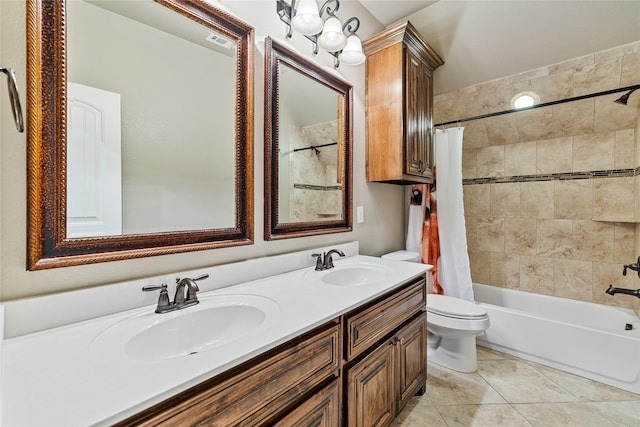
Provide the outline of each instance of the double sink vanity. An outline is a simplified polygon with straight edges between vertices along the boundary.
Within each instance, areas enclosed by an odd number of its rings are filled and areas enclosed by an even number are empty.
[[[347,243],[344,257],[334,256],[335,267],[316,272],[310,250],[205,269],[210,278],[199,281],[198,305],[157,315],[150,293],[144,292],[147,305],[7,339],[3,343],[2,425],[318,425],[387,425],[412,396],[424,389],[426,377],[426,272],[430,266],[359,255]],[[230,286],[215,283],[218,277],[232,277],[234,270],[286,270],[290,260],[296,269]],[[38,298],[40,306],[47,306],[46,296]],[[17,309],[5,306],[8,315]],[[308,265],[299,269],[296,262]]]

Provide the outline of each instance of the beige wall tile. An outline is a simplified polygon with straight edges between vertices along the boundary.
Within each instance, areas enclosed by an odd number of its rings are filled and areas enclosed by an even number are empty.
[[[504,176],[504,146],[497,146],[495,147],[486,147],[478,150],[477,159],[477,173],[478,177],[497,177]]]
[[[554,181],[554,217],[558,219],[581,219],[590,220],[593,216],[593,180],[588,179],[580,180]]]
[[[594,180],[594,218],[598,219],[621,220],[632,220],[635,216],[635,189],[633,177],[624,177],[620,178],[606,178]]]
[[[592,301],[592,285],[593,281],[592,266],[592,262],[588,261],[581,261],[562,259],[554,259],[553,277],[554,295],[556,296],[587,301]]]
[[[477,177],[477,155],[478,149],[473,148],[471,149],[463,149],[462,156],[462,173],[463,179],[471,179]]]
[[[505,176],[534,175],[536,172],[536,147],[537,145],[535,141],[513,144],[505,146]]]
[[[572,220],[556,219],[542,219],[537,221],[537,254],[540,256],[558,258],[573,258],[574,250],[574,246],[572,228]]]
[[[486,128],[483,120],[476,120],[472,121],[466,122],[464,124],[465,129],[464,132],[463,145],[465,149],[476,148],[480,148],[489,146]]]
[[[638,255],[635,250],[635,231],[636,225],[629,223],[616,223],[614,226],[614,262],[617,262],[621,264],[627,264],[636,262]]]
[[[491,201],[490,186],[488,185],[474,184],[476,185],[463,185],[463,196],[465,212],[465,216],[481,218],[490,216],[490,205]]]
[[[505,253],[492,253],[490,255],[490,263],[491,267],[490,284],[493,285],[515,289],[519,289],[519,256],[517,255]]]
[[[599,222],[588,220],[573,220],[573,241],[574,245],[572,258],[581,260],[598,261],[613,262],[614,258],[614,224],[606,222]]]
[[[473,102],[461,102],[461,100],[475,99],[477,92],[475,86],[463,88],[450,92],[438,95],[434,97],[434,123],[439,123],[471,117],[481,114],[479,106]]]
[[[550,295],[553,295],[553,259],[544,257],[520,256],[520,290]]]
[[[465,226],[467,243],[467,247],[468,251],[474,251],[478,250],[477,243],[477,219],[474,217],[465,216]]]
[[[615,131],[615,144],[614,165],[615,169],[620,169],[635,168],[637,165],[635,159],[635,133],[634,129],[627,129],[623,130]]]
[[[505,218],[479,218],[477,222],[477,245],[479,250],[493,252],[504,252],[504,226]]]
[[[521,188],[521,218],[554,218],[554,181],[538,181],[536,182],[523,182],[520,184]]]
[[[496,184],[490,184],[491,190],[491,204],[490,213],[491,217],[505,217],[514,218],[520,216],[520,183],[500,183]]]
[[[568,72],[574,73],[590,65],[594,64],[595,61],[593,53],[582,57],[576,58],[556,64],[550,65],[549,68],[549,73],[552,74]]]
[[[519,138],[516,118],[514,114],[509,114],[487,118],[484,120],[489,144],[491,146],[513,144],[519,142]]]
[[[572,138],[557,138],[557,139],[537,141],[536,165],[538,173],[543,174],[568,172],[572,172],[572,153],[573,149]]]
[[[554,135],[553,130],[553,110],[549,107],[542,108],[518,112],[514,114],[517,120],[519,139],[522,142],[539,140],[552,139]]]
[[[523,91],[527,91],[531,90],[530,80],[512,81],[506,85],[504,79],[498,79],[477,85],[477,95],[476,102],[482,105],[482,114],[486,114],[494,112],[502,111],[511,109],[511,99],[517,94]]]
[[[607,170],[614,169],[615,165],[615,132],[604,132],[585,135],[575,136],[573,139],[573,171],[586,171]]]
[[[593,98],[579,101],[555,105],[553,107],[553,120],[554,136],[557,138],[567,136],[582,135],[593,132],[594,126],[594,109],[595,103]]]
[[[622,70],[621,87],[631,86],[633,85],[640,84],[640,51],[632,54],[626,55],[623,59]]]
[[[541,104],[542,103],[568,98],[573,96],[573,88],[574,84],[572,71],[564,71],[545,76],[532,80],[532,90],[539,95]]]
[[[537,220],[535,219],[507,218],[505,221],[504,231],[505,235],[505,253],[510,254],[536,255],[537,251]]]
[[[636,125],[638,117],[637,102],[640,102],[640,100],[630,97],[628,105],[623,105],[613,102],[622,95],[619,93],[617,94],[603,96],[596,98],[595,107],[594,132],[598,132],[615,131],[625,129],[633,129]]]
[[[469,251],[470,266],[471,274],[473,282],[485,284],[491,284],[491,268],[490,253],[481,251]]]
[[[619,87],[622,68],[622,58],[612,58],[612,59],[596,62],[590,66],[586,66],[574,73],[574,96],[589,94]]]

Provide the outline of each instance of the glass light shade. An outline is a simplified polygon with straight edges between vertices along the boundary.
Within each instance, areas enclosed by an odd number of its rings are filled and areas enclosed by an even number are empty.
[[[346,45],[342,51],[339,56],[339,60],[343,63],[347,65],[358,65],[363,63],[366,58],[363,52],[362,47],[361,41],[357,35],[353,34],[346,38],[348,39]]]
[[[337,17],[331,16],[325,23],[322,32],[317,41],[319,46],[325,50],[331,52],[339,51],[345,47],[347,41],[342,29],[342,25]]]
[[[539,103],[540,101],[539,95],[534,92],[530,91],[524,91],[526,92],[521,92],[514,96],[511,101],[511,104],[514,109],[528,108]]]
[[[292,27],[298,32],[304,35],[314,35],[319,33],[323,29],[324,22],[319,15],[318,7],[315,0],[301,0],[296,8],[296,12],[291,21]]]

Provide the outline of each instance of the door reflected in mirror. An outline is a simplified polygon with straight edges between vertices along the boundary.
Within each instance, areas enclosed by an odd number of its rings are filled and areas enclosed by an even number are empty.
[[[253,244],[253,27],[202,0],[70,1],[27,0],[27,98],[29,107],[28,158],[28,200],[27,269],[32,270]]]
[[[235,227],[235,154],[234,133],[235,61],[236,43],[217,32],[150,0],[133,1],[71,1],[67,3],[67,136],[67,238],[229,228]]]
[[[265,44],[267,66],[265,103],[265,149],[267,161],[265,172],[265,236],[267,240],[308,235],[347,231],[351,230],[351,85],[267,37]]]

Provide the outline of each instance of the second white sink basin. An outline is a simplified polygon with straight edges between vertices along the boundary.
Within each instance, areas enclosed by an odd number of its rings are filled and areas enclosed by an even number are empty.
[[[260,330],[268,324],[271,316],[279,310],[278,305],[271,299],[255,295],[219,295],[201,299],[200,304],[165,314],[156,314],[152,310],[125,319],[106,329],[93,340],[89,348],[93,351],[105,351],[110,348],[121,354],[123,353],[129,358],[140,360],[160,360],[188,356],[223,346]]]
[[[392,273],[391,269],[385,266],[370,264],[344,264],[346,265],[337,266],[332,269],[321,272],[312,271],[308,273],[311,277],[314,273],[321,282],[329,285],[340,286],[361,286],[373,284],[386,280],[388,276]]]

